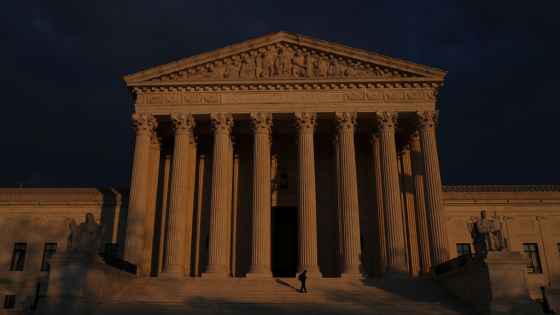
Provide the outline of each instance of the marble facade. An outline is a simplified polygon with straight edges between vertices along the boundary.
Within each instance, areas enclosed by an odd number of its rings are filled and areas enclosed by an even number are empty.
[[[89,212],[105,227],[100,252],[106,244],[118,244],[118,256],[138,266],[140,275],[163,277],[273,277],[285,267],[295,273],[307,269],[309,277],[406,277],[429,276],[433,267],[457,256],[456,243],[471,243],[467,226],[483,209],[504,214],[513,250],[521,250],[525,241],[541,245],[543,274],[527,276],[530,284],[545,283],[560,291],[560,259],[556,243],[560,244],[560,186],[511,193],[464,187],[442,187],[436,141],[437,112],[435,99],[447,72],[286,32],[281,32],[123,77],[135,100],[134,125],[136,140],[130,190],[36,190],[0,189],[0,244],[3,248],[0,258],[0,292],[18,292],[18,303],[28,303],[24,296],[33,296],[33,282],[46,282],[47,271],[33,270],[43,243],[57,243],[62,251],[68,222]],[[9,271],[14,243],[29,243],[25,272]],[[22,233],[23,226],[36,227],[32,233]]]

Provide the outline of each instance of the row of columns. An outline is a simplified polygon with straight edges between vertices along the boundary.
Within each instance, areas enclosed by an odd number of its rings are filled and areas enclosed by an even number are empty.
[[[413,160],[407,159],[403,167],[413,177],[406,184],[414,193],[407,197],[415,210],[408,212],[407,221],[418,221],[418,248],[421,273],[428,273],[432,262],[434,266],[449,259],[438,159],[435,141],[436,111],[423,111],[416,114],[417,131],[411,137],[408,151]],[[377,112],[374,121],[377,130],[372,135],[372,150],[375,178],[375,194],[378,206],[376,234],[380,242],[381,272],[388,276],[409,277],[403,226],[395,134],[397,112]],[[190,264],[184,264],[190,255],[191,233],[184,232],[192,230],[192,207],[194,197],[188,193],[194,186],[195,153],[192,155],[194,119],[190,114],[170,115],[175,138],[170,182],[165,244],[166,255],[161,277],[182,277],[190,274]],[[149,115],[133,115],[137,135],[129,205],[124,259],[146,269],[149,265],[151,248],[147,249],[142,243],[152,243],[156,187],[151,187],[149,179],[155,171],[148,167],[155,155],[149,148],[156,149],[154,138],[157,122]],[[234,123],[230,113],[210,114],[214,136],[208,265],[203,273],[202,277],[224,277],[229,275],[229,228],[231,217],[231,188],[232,144],[231,133]],[[357,114],[353,112],[335,112],[335,124],[337,131],[337,172],[341,245],[341,277],[360,277],[360,240],[357,180],[354,142]],[[272,113],[250,113],[254,138],[253,157],[253,209],[251,253],[251,265],[246,277],[271,277],[271,215],[270,158],[272,119]],[[316,125],[316,113],[295,113],[297,133],[299,175],[298,240],[298,273],[307,270],[309,277],[321,277],[318,265],[314,152],[313,138]]]

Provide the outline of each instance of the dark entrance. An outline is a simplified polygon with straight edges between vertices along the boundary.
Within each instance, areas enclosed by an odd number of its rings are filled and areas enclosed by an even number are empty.
[[[272,251],[273,255],[272,264],[273,277],[295,277],[298,261],[298,243],[297,220],[297,207],[273,207],[273,220],[272,224],[273,238],[273,246]]]

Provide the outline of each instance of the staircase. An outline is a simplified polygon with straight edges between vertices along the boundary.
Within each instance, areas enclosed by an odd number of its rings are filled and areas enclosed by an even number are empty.
[[[140,315],[151,314],[333,314],[476,314],[470,306],[460,301],[443,287],[431,279],[415,279],[407,280],[379,278],[356,280],[334,278],[312,279],[307,280],[308,293],[298,293],[300,282],[294,278],[258,279],[236,278],[218,279],[196,278],[167,279],[162,278],[137,278],[118,294],[95,311],[94,315],[129,314]]]

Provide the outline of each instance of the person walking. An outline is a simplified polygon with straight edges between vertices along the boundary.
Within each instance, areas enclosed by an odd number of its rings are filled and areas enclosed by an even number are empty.
[[[304,270],[302,274],[300,274],[298,278],[300,280],[302,284],[300,291],[300,293],[307,293],[307,290],[305,285],[307,277],[306,275],[307,271],[308,270]]]

